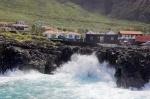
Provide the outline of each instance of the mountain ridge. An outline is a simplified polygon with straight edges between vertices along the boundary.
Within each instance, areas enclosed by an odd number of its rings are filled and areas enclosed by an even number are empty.
[[[109,16],[121,19],[125,19],[132,20],[140,21],[150,23],[150,0],[72,0],[72,2],[74,2],[80,5],[84,8],[92,11],[95,11],[103,13],[106,15],[110,15]]]

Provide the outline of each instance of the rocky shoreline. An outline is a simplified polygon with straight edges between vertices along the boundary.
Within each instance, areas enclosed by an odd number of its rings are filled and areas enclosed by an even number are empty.
[[[23,42],[23,43],[12,41],[8,41],[4,39],[0,39],[0,70],[1,74],[5,73],[7,70],[11,70],[15,68],[18,68],[22,70],[35,69],[41,72],[41,73],[50,74],[57,68],[59,67],[64,63],[65,63],[70,60],[71,56],[75,53],[77,53],[86,55],[91,54],[95,52],[100,62],[101,63],[105,61],[109,62],[109,63],[112,67],[116,69],[116,72],[114,76],[116,77],[116,82],[118,86],[118,87],[122,87],[126,88],[133,87],[140,88],[144,86],[144,84],[148,83],[150,79],[150,49],[144,49],[140,48],[136,49],[132,48],[123,48],[119,47],[111,48],[98,47],[82,46],[72,46],[61,44],[56,45],[39,43],[37,42]]]

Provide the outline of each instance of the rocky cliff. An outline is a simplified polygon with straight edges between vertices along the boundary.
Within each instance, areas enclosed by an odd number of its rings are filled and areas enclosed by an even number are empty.
[[[71,55],[75,53],[84,54],[91,54],[95,51],[100,63],[107,61],[112,67],[116,69],[116,72],[114,76],[116,77],[116,82],[119,88],[120,87],[126,87],[124,88],[133,87],[140,88],[144,86],[144,84],[149,82],[150,78],[150,49],[145,49],[137,48],[139,49],[129,48],[113,48],[93,47],[72,46],[64,45],[65,44],[56,45],[51,45],[43,44],[35,42],[27,42],[21,43],[13,41],[7,41],[3,39],[0,43],[0,72],[4,74],[7,70],[11,70],[15,68],[18,68],[22,70],[35,69],[43,73],[50,74],[57,68],[61,66],[64,63],[70,60]]]
[[[128,48],[107,48],[109,49],[102,50],[98,50],[97,54],[96,54],[100,62],[106,61],[110,63],[116,70],[115,76],[116,78],[116,82],[119,87],[123,87],[122,86],[126,88],[130,87],[134,87],[141,88],[144,84],[149,82],[150,78],[150,49],[144,49],[138,48],[140,49]]]
[[[24,43],[13,41],[7,41],[3,40],[5,41],[1,41],[0,46],[0,72],[3,73],[4,73],[9,69],[11,70],[15,68],[18,68],[22,70],[31,69],[35,69],[43,73],[45,73],[49,74],[62,64],[70,60],[71,55],[74,53],[80,53],[85,54],[92,53],[92,50],[90,50],[87,48],[82,48],[82,49],[79,47],[69,46],[62,44],[55,46],[55,45],[39,43],[35,42],[22,42]]]

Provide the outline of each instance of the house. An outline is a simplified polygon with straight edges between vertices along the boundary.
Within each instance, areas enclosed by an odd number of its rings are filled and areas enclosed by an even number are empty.
[[[82,39],[82,35],[78,33],[74,32],[66,32],[65,31],[64,36],[67,41],[80,41]]]
[[[15,23],[10,25],[9,28],[10,26],[11,30],[10,32],[29,32],[30,30],[29,25],[28,25],[23,21],[19,21]]]
[[[142,36],[137,36],[135,40],[136,43],[138,44],[145,43],[149,41],[150,41],[150,35],[144,35]]]
[[[0,31],[10,31],[12,29],[8,27],[13,23],[7,22],[0,22]]]
[[[22,21],[19,21],[15,23],[11,22],[0,22],[0,30],[3,31],[16,32],[29,32],[30,31],[29,27],[30,26],[24,23],[26,22]]]
[[[50,31],[58,31],[58,29],[45,25],[41,27],[43,28],[41,29],[45,32],[46,31],[52,30]]]
[[[47,38],[51,40],[55,40],[68,41],[80,41],[82,38],[81,34],[75,32],[63,31],[62,31],[55,29],[51,30],[48,30],[43,33],[43,35],[49,37]]]
[[[43,35],[47,37],[49,39],[59,39],[57,38],[61,35],[60,31],[56,30],[48,30],[44,32]]]
[[[88,43],[96,43],[109,44],[117,44],[118,42],[118,34],[112,31],[111,31],[104,33],[98,33],[90,31],[91,32],[87,32],[85,37],[85,41]]]
[[[141,36],[144,34],[140,31],[119,31],[118,36],[119,34],[119,38],[117,39],[119,39],[119,43],[122,44],[126,43],[131,44],[135,44],[135,40],[137,36]]]

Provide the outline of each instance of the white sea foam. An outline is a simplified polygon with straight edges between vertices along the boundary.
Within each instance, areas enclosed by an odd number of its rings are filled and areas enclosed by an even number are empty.
[[[37,78],[42,76],[43,75],[38,72],[34,70],[27,71],[23,71],[16,69],[12,70],[10,72],[10,70],[5,73],[6,74],[0,75],[0,84],[5,83],[11,81],[20,80],[27,79],[31,80],[29,79],[37,79]]]

